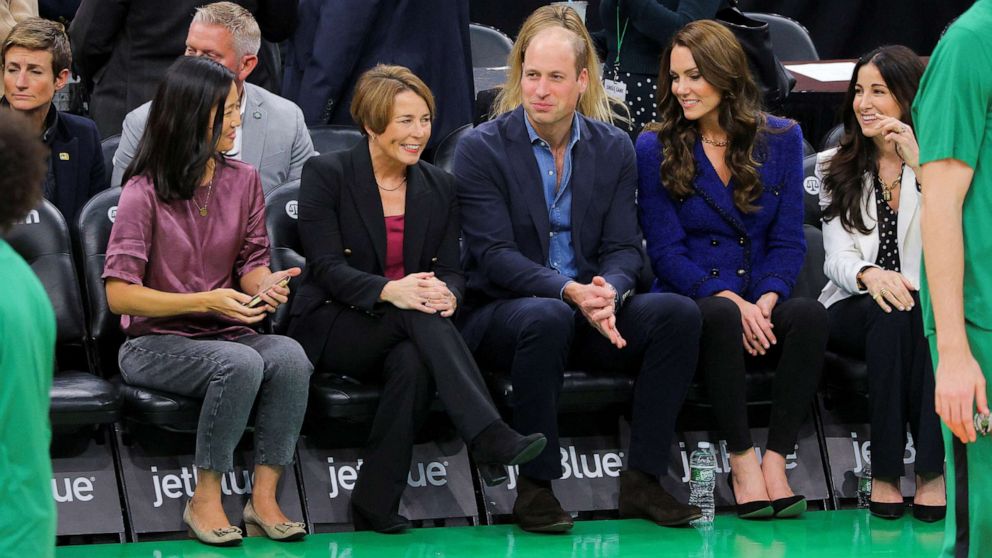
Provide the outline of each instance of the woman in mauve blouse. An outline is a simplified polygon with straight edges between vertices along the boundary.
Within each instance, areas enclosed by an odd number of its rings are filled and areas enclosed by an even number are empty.
[[[274,274],[269,268],[269,246],[265,227],[263,194],[257,170],[223,155],[233,144],[240,125],[239,100],[230,70],[207,58],[183,57],[171,66],[155,96],[137,155],[126,172],[103,274],[110,310],[122,316],[121,325],[128,338],[119,351],[120,370],[126,383],[203,399],[196,440],[197,485],[182,514],[192,536],[209,545],[236,545],[242,541],[241,529],[231,525],[221,504],[221,474],[233,470],[233,453],[245,430],[249,414],[256,399],[253,491],[243,513],[248,535],[263,534],[275,540],[294,540],[305,536],[304,524],[287,519],[274,497],[282,470],[291,463],[305,408],[312,367],[300,345],[288,337],[257,334],[252,327],[287,299],[288,289],[280,281],[301,271],[297,268]]]

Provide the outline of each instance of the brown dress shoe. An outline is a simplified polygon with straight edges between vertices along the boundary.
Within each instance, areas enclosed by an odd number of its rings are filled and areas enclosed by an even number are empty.
[[[702,512],[699,507],[680,503],[662,487],[656,478],[638,470],[625,470],[620,473],[619,512],[621,518],[640,518],[649,520],[663,526],[677,526],[687,524],[691,521],[702,517]]]
[[[572,517],[562,509],[550,486],[550,482],[530,479],[524,476],[517,476],[517,496],[513,509],[513,513],[520,528],[526,531],[541,533],[563,533],[569,531],[573,525]]]

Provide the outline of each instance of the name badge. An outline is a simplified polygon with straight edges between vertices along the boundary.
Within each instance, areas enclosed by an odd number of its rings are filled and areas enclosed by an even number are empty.
[[[611,98],[621,102],[626,102],[627,88],[626,83],[619,81],[608,79],[604,80],[604,85],[607,95]]]
[[[60,152],[59,155],[59,159],[63,161],[67,161],[71,159],[69,153],[65,152]]]

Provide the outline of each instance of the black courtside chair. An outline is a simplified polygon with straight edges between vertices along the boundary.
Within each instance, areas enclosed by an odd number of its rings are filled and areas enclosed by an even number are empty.
[[[513,47],[513,41],[506,35],[498,29],[488,26],[475,23],[469,25],[472,60],[473,68],[498,68],[507,66],[508,57]]]
[[[380,390],[377,386],[362,383],[350,377],[327,374],[314,374],[311,383],[307,414],[319,423],[325,419],[333,419],[354,422],[370,421],[375,414],[379,402]],[[297,227],[299,180],[280,185],[266,196],[266,224],[271,244],[271,270],[279,271],[294,267],[305,268],[306,261]],[[272,319],[274,333],[285,333],[290,303],[279,308]],[[295,291],[299,278],[295,278],[290,284],[291,293]]]
[[[361,141],[363,137],[360,130],[356,127],[352,126],[336,125],[315,125],[308,128],[315,149],[319,154],[349,149]]]
[[[196,432],[201,404],[200,400],[124,383],[120,378],[117,363],[118,350],[124,338],[120,328],[120,317],[110,312],[107,302],[102,276],[106,254],[106,250],[122,188],[116,187],[99,193],[86,204],[78,217],[79,239],[86,295],[90,316],[90,340],[93,347],[94,364],[104,376],[113,378],[119,387],[123,399],[124,415],[126,419],[168,430],[182,432]]]
[[[438,145],[434,153],[433,164],[449,173],[453,173],[453,165],[454,155],[458,142],[473,129],[472,123],[461,126],[449,133]]]
[[[86,335],[84,311],[71,249],[70,234],[64,218],[55,206],[44,200],[27,218],[12,227],[5,236],[5,240],[27,261],[42,283],[54,309],[57,323],[56,363],[51,394],[50,416],[53,428],[57,433],[77,431],[87,427],[115,422],[120,417],[121,399],[116,386],[86,369],[86,359],[63,359],[64,350],[84,354]],[[78,363],[72,360],[82,360],[82,366]]]

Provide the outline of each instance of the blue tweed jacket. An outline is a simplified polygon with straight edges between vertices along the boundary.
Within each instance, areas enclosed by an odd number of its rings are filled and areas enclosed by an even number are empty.
[[[647,132],[640,135],[636,147],[639,176],[639,215],[653,269],[656,275],[654,290],[681,294],[693,298],[707,297],[728,289],[753,303],[766,292],[777,292],[783,300],[790,296],[804,259],[806,249],[803,229],[802,136],[800,128],[789,121],[768,115],[768,127],[773,131],[761,133],[755,155],[759,162],[763,192],[755,203],[761,209],[746,215],[734,206],[732,192],[735,181],[724,187],[698,139],[694,148],[697,176],[694,185],[695,193],[682,200],[672,198],[662,186],[660,178],[661,147],[656,133]]]

